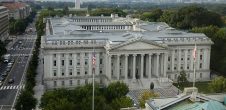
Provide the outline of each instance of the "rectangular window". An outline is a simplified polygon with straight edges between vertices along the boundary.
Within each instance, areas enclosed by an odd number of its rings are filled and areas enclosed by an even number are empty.
[[[202,63],[200,63],[200,69],[202,69]]]
[[[80,80],[77,80],[77,85],[80,85]]]
[[[77,70],[77,75],[80,75],[80,70]]]
[[[62,69],[62,76],[64,76],[64,69]]]
[[[81,65],[80,64],[80,59],[77,59],[77,66]]]
[[[53,66],[56,66],[56,60],[53,61]]]
[[[100,74],[102,74],[102,70],[100,70]]]
[[[104,59],[100,59],[100,64],[104,63],[103,62],[102,60]]]
[[[89,74],[87,73],[89,72],[85,71],[85,75]]]
[[[56,76],[57,72],[56,70],[53,70],[53,76]]]
[[[170,61],[170,57],[168,57],[168,61]]]
[[[53,57],[56,58],[56,54],[53,54]]]
[[[61,60],[61,65],[64,66],[64,60]]]
[[[200,73],[200,78],[202,78],[202,73]]]
[[[74,81],[70,80],[69,81],[70,86],[72,86],[73,82]]]
[[[86,58],[88,55],[88,53],[85,53]]]
[[[58,86],[57,85],[57,81],[54,81],[54,87]]]
[[[74,70],[70,69],[69,70],[69,75],[70,75],[74,74],[71,72]]]
[[[190,59],[191,58],[187,58],[188,62]]]
[[[60,55],[63,57],[64,57],[64,54]]]
[[[72,60],[69,60],[69,65],[72,66]]]
[[[88,79],[86,79],[85,82],[85,84],[88,84]]]
[[[181,61],[183,61],[183,58],[181,58]]]
[[[70,52],[69,57],[72,57],[72,53],[71,54]]]
[[[62,80],[61,85],[64,86],[65,84],[64,80],[63,82]]]
[[[189,66],[187,66],[187,69],[189,69]]]
[[[85,59],[85,65],[88,65],[88,59]]]
[[[204,59],[203,58],[201,54],[200,56],[200,60]]]

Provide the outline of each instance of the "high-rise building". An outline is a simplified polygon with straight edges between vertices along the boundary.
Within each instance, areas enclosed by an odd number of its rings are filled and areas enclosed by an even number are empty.
[[[80,9],[80,0],[75,0],[75,9]]]
[[[3,41],[7,39],[9,35],[9,18],[8,9],[6,7],[2,6],[0,6],[0,40]]]

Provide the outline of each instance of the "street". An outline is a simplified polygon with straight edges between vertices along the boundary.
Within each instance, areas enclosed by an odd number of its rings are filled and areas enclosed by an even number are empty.
[[[26,69],[28,67],[29,63],[29,58],[31,57],[32,53],[32,49],[34,48],[36,37],[36,35],[32,34],[26,34],[18,36],[17,36],[16,40],[9,49],[8,48],[7,54],[11,54],[11,59],[14,59],[15,61],[12,67],[2,86],[0,86],[0,110],[10,110],[15,103],[16,97],[19,92],[18,91],[18,90],[23,89],[25,85],[24,84]],[[0,71],[1,75],[5,70],[6,72],[7,63],[1,63],[0,66]],[[12,83],[8,83],[10,79],[14,79],[14,82]],[[33,28],[34,28],[34,23],[30,26]]]

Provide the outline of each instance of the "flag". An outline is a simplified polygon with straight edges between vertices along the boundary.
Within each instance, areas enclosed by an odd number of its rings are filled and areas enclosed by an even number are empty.
[[[196,60],[196,53],[197,49],[195,44],[195,48],[193,50],[193,56],[195,62]]]
[[[92,59],[92,64],[94,68],[96,64],[96,57],[95,52],[93,52]]]

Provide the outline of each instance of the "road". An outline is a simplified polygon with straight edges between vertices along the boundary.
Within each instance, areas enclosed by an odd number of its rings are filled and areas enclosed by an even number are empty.
[[[23,89],[24,87],[23,78],[24,80],[26,67],[29,65],[29,58],[32,54],[32,49],[34,48],[36,37],[37,36],[33,33],[34,34],[26,34],[18,36],[17,37],[17,41],[8,49],[7,53],[11,54],[13,59],[15,60],[15,63],[13,65],[11,70],[5,80],[3,84],[0,88],[0,110],[11,110],[12,106],[14,103],[19,89]],[[0,73],[2,73],[7,70],[6,69],[7,63],[1,63],[0,66]],[[14,83],[10,84],[8,82],[9,79],[14,79]],[[34,24],[27,28],[31,28],[30,27],[34,28]],[[22,43],[18,42],[21,41]]]

